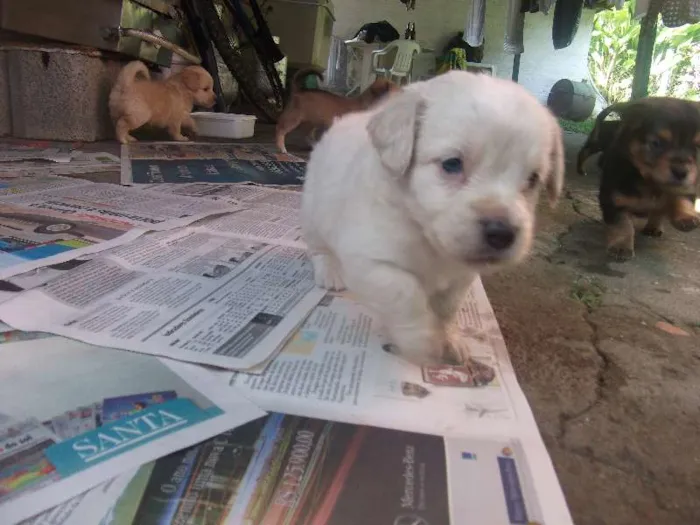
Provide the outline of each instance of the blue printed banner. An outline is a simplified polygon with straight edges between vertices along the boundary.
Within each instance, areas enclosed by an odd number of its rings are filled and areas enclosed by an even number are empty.
[[[220,408],[215,411],[201,409],[189,399],[182,398],[151,406],[120,420],[108,423],[97,429],[53,445],[45,450],[45,455],[56,468],[62,478],[69,476],[171,433],[207,420],[221,413]]]
[[[526,525],[528,521],[527,511],[518,474],[517,465],[515,459],[510,457],[498,457],[498,461],[508,514],[510,523],[514,525]]]

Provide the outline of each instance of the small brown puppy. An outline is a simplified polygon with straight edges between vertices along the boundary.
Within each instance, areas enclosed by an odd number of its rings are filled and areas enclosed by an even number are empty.
[[[599,202],[607,231],[607,246],[609,255],[620,262],[634,256],[635,218],[647,219],[642,233],[654,237],[661,236],[663,219],[667,217],[675,228],[685,232],[700,226],[700,218],[694,209],[698,180],[698,152],[700,148],[700,105],[695,102],[663,97],[651,97],[624,104],[617,104],[605,109],[595,127],[612,111],[618,113],[621,119],[610,144],[601,147],[603,152],[600,162],[602,173],[599,191]]]
[[[276,128],[276,141],[278,149],[283,153],[287,152],[285,142],[286,135],[303,123],[312,125],[315,133],[317,127],[325,129],[331,126],[335,118],[348,113],[366,109],[389,93],[399,91],[400,87],[387,79],[378,79],[365,91],[356,97],[346,97],[319,89],[305,89],[300,85],[300,81],[307,76],[313,74],[322,80],[322,76],[318,71],[311,69],[297,71],[292,80],[290,101],[278,120]]]
[[[110,114],[115,126],[116,138],[123,144],[137,140],[129,132],[147,124],[166,129],[174,140],[181,141],[189,140],[182,133],[183,127],[196,132],[195,124],[190,115],[194,105],[210,108],[215,104],[216,96],[213,90],[213,79],[206,70],[198,66],[190,66],[164,80],[151,80],[147,67],[141,61],[132,61],[122,69],[110,94],[109,101]]]

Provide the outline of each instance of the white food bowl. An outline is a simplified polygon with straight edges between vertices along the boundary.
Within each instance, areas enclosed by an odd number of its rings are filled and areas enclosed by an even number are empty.
[[[191,115],[197,126],[197,134],[204,136],[211,137],[230,138],[235,139],[252,137],[254,132],[256,117],[252,115],[234,114],[207,112],[194,112]]]

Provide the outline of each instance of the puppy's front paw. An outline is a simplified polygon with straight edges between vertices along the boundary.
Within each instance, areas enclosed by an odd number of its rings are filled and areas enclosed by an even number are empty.
[[[324,254],[316,254],[311,257],[314,270],[314,274],[316,285],[327,290],[338,291],[343,291],[346,287],[341,276],[340,268],[333,258]]]
[[[671,220],[671,224],[678,230],[682,232],[688,232],[693,230],[700,226],[700,216],[696,215],[687,215],[674,218]]]
[[[607,252],[609,257],[613,260],[617,262],[624,262],[629,260],[634,257],[634,250],[626,247],[621,247],[613,246],[608,248]]]
[[[662,236],[664,232],[662,228],[655,226],[647,225],[642,229],[640,233],[646,236],[657,238]]]
[[[418,366],[433,365],[441,365],[448,361],[456,360],[454,352],[443,332],[438,332],[429,333],[423,332],[415,332],[409,329],[397,335],[392,340],[389,351]]]

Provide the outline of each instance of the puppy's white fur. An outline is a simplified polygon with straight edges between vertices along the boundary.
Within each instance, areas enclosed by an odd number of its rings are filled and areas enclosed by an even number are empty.
[[[302,228],[314,267],[317,284],[330,290],[347,287],[381,319],[392,342],[406,358],[418,363],[439,361],[448,345],[447,331],[465,292],[476,275],[522,259],[529,251],[540,181],[554,204],[563,186],[563,152],[560,128],[548,110],[516,83],[457,71],[409,86],[374,109],[339,118],[314,149],[308,165],[303,195]],[[506,249],[495,250],[484,241],[484,221],[501,220],[518,231],[514,243]],[[462,159],[463,169],[458,173],[449,173],[441,162],[452,157]]]

